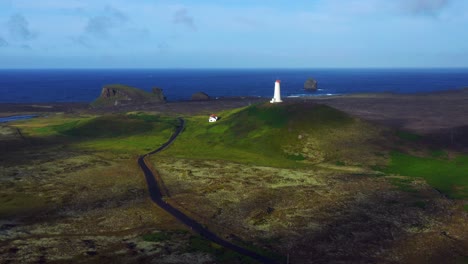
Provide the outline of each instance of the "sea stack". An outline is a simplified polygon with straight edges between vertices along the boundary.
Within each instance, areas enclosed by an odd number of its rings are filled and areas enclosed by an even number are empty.
[[[282,102],[281,98],[280,85],[280,80],[276,80],[274,90],[274,95],[271,101],[269,102],[272,103],[278,103]]]
[[[304,84],[304,89],[310,91],[317,91],[318,82],[314,79],[313,78],[309,78],[309,80],[308,78]]]

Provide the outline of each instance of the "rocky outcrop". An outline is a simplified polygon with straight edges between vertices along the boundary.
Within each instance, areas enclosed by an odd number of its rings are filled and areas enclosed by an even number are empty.
[[[202,92],[198,92],[193,94],[192,95],[191,100],[194,101],[201,101],[210,100],[210,98],[206,93]]]
[[[100,96],[90,105],[95,108],[112,106],[129,105],[141,104],[150,103],[165,103],[165,98],[160,88],[154,88],[152,93],[147,92],[136,88],[124,85],[118,84],[112,85],[107,85],[103,87]]]
[[[118,88],[114,87],[103,87],[101,93],[100,98],[105,98],[118,97],[122,99],[126,99],[131,100],[131,97],[125,92]]]
[[[153,87],[152,90],[153,95],[154,93],[155,98],[161,102],[166,102],[166,97],[164,96],[163,89],[162,89],[158,87]]]
[[[308,78],[304,84],[304,89],[310,91],[316,91],[318,87],[316,86],[318,86],[318,82],[314,79],[313,78],[309,78],[309,80]]]

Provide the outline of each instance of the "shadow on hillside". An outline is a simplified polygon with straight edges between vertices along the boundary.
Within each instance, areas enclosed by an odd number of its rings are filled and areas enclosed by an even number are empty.
[[[67,149],[67,145],[74,142],[78,142],[62,137],[26,137],[23,139],[17,139],[0,141],[0,160],[2,160],[3,165],[13,166],[14,165],[21,165],[45,162],[56,159],[58,151],[65,151],[77,153],[80,152],[85,153],[85,151],[71,150]]]
[[[2,220],[11,220],[19,224],[0,226],[0,230],[10,230],[14,232],[14,228],[18,226],[20,230],[25,229],[27,225],[31,225],[44,224],[48,226],[57,223],[66,223],[68,219],[75,219],[83,216],[88,213],[97,212],[100,210],[116,210],[127,207],[132,204],[146,201],[147,197],[147,192],[145,188],[137,189],[111,195],[113,193],[108,190],[109,195],[96,197],[97,190],[92,190],[87,200],[83,192],[91,191],[89,189],[85,190],[86,186],[82,186],[77,189],[71,191],[64,197],[58,197],[64,201],[57,203],[49,203],[26,210],[21,210],[14,214],[4,215]],[[75,230],[73,232],[83,233],[85,230]],[[81,199],[76,199],[78,195]],[[61,231],[66,233],[66,230]]]
[[[441,221],[440,214],[453,214],[445,208],[439,207],[424,209],[411,205],[415,200],[406,195],[407,199],[385,200],[381,195],[371,195],[365,200],[355,201],[345,208],[335,209],[339,211],[330,219],[324,220],[327,222],[318,232],[302,233],[299,237],[294,239],[289,252],[291,263],[392,263],[392,259],[401,254],[399,246],[409,239],[414,239],[419,242],[414,244],[414,248],[407,248],[411,255],[416,257],[419,263],[452,263],[456,258],[463,257],[463,253],[455,249],[462,247],[462,242],[445,237],[441,233],[446,227],[442,225],[437,227],[431,226],[433,221]],[[426,236],[425,232],[430,232],[433,236]],[[445,217],[445,221],[450,221],[450,217]],[[437,238],[438,242],[432,241],[433,237]],[[429,204],[436,204],[430,200]]]
[[[447,129],[442,129],[436,132],[425,135],[424,142],[437,148],[442,148],[446,147],[452,149],[464,152],[464,153],[468,153],[468,126],[461,126]]]
[[[62,151],[68,151],[78,153],[82,153],[91,152],[80,149],[67,147],[72,144],[102,139],[106,140],[110,139],[114,140],[118,143],[119,138],[145,134],[151,131],[164,131],[176,126],[174,119],[168,120],[163,119],[159,120],[157,116],[105,116],[96,118],[79,124],[71,122],[58,125],[52,127],[57,134],[48,136],[32,136],[24,135],[19,129],[16,138],[8,139],[7,140],[0,138],[0,160],[11,165],[30,164],[36,161],[41,162],[45,160],[49,160],[57,150]],[[156,141],[154,146],[147,146],[152,149],[159,146]],[[34,155],[34,152],[40,152],[42,155]]]
[[[402,129],[408,124],[408,120],[403,118],[396,118],[394,119],[376,120],[365,120],[367,121],[374,124],[385,127],[389,128],[398,129],[396,130]]]
[[[239,193],[240,204],[223,207],[221,215],[216,214],[216,221],[234,224],[221,231],[241,236],[248,240],[254,239],[265,248],[276,248],[284,256],[289,255],[290,263],[403,263],[394,260],[400,255],[401,245],[409,245],[407,254],[420,258],[418,263],[452,263],[454,259],[463,256],[463,251],[456,250],[464,245],[462,240],[458,240],[442,235],[449,230],[459,229],[459,223],[453,222],[454,218],[463,219],[463,213],[454,208],[457,202],[445,198],[425,184],[410,192],[404,192],[380,177],[360,175],[326,176],[327,184],[314,186],[287,186],[279,188],[258,188],[250,187]],[[459,239],[467,236],[466,230],[458,234]],[[210,204],[210,200],[206,198],[206,203]],[[412,243],[407,241],[414,241],[414,249]]]

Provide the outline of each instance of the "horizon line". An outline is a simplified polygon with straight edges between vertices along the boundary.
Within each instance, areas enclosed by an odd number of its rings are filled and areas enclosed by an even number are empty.
[[[402,69],[422,69],[426,70],[435,69],[468,69],[468,66],[452,67],[441,66],[439,67],[405,67],[400,67],[286,67],[282,68],[280,67],[276,68],[272,67],[205,67],[201,68],[191,67],[127,67],[59,67],[53,67],[21,68],[23,67],[4,68],[0,67],[0,70],[325,70],[323,69],[332,70],[379,70]]]

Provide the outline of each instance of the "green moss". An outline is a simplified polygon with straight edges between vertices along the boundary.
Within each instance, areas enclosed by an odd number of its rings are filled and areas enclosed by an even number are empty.
[[[452,198],[459,198],[463,199],[468,197],[468,156],[460,156],[451,160],[444,160],[433,158],[417,157],[395,151],[391,153],[391,160],[388,166],[382,171],[389,173],[413,177],[422,177],[432,186]]]
[[[171,238],[171,235],[165,232],[158,232],[156,233],[146,234],[142,236],[143,240],[149,242],[160,242],[168,240]]]
[[[87,137],[94,138],[99,137],[104,138],[117,137],[137,134],[146,132],[152,128],[152,124],[140,119],[135,119],[122,115],[116,116],[104,116],[81,122],[77,121],[63,124],[53,128],[64,135],[76,137]]]
[[[427,205],[426,204],[424,201],[417,201],[413,203],[413,206],[423,209],[425,209]]]
[[[421,136],[417,134],[405,131],[397,131],[396,134],[400,139],[408,141],[414,142],[418,141],[422,139],[422,136]]]
[[[280,128],[284,126],[288,121],[287,108],[281,107],[277,107],[274,105],[266,105],[268,106],[263,105],[263,107],[254,106],[250,107],[244,112],[241,114],[244,114],[255,120],[261,121],[260,124],[266,125],[270,127],[276,128]]]
[[[189,240],[189,251],[198,251],[210,253],[214,253],[215,252],[217,247],[212,246],[212,242],[200,236],[191,236]]]
[[[132,114],[128,114],[127,117],[131,119],[142,120],[146,122],[155,122],[160,121],[161,117],[156,115],[152,115],[139,112],[141,113]]]
[[[121,114],[98,116],[73,117],[63,116],[52,118],[38,118],[37,120],[26,123],[21,128],[29,137],[60,137],[72,146],[89,150],[97,150],[112,151],[122,153],[127,153],[140,154],[155,149],[166,141],[170,137],[178,123],[178,119],[153,115],[145,113],[134,113],[126,115]]]
[[[436,158],[444,159],[448,158],[448,153],[446,151],[442,150],[432,150],[430,154],[431,154],[431,157]]]
[[[60,134],[60,132],[74,127],[79,123],[94,118],[94,116],[77,116],[59,115],[45,117],[41,117],[29,120],[17,126],[26,135],[36,137],[41,137],[56,136]]]

